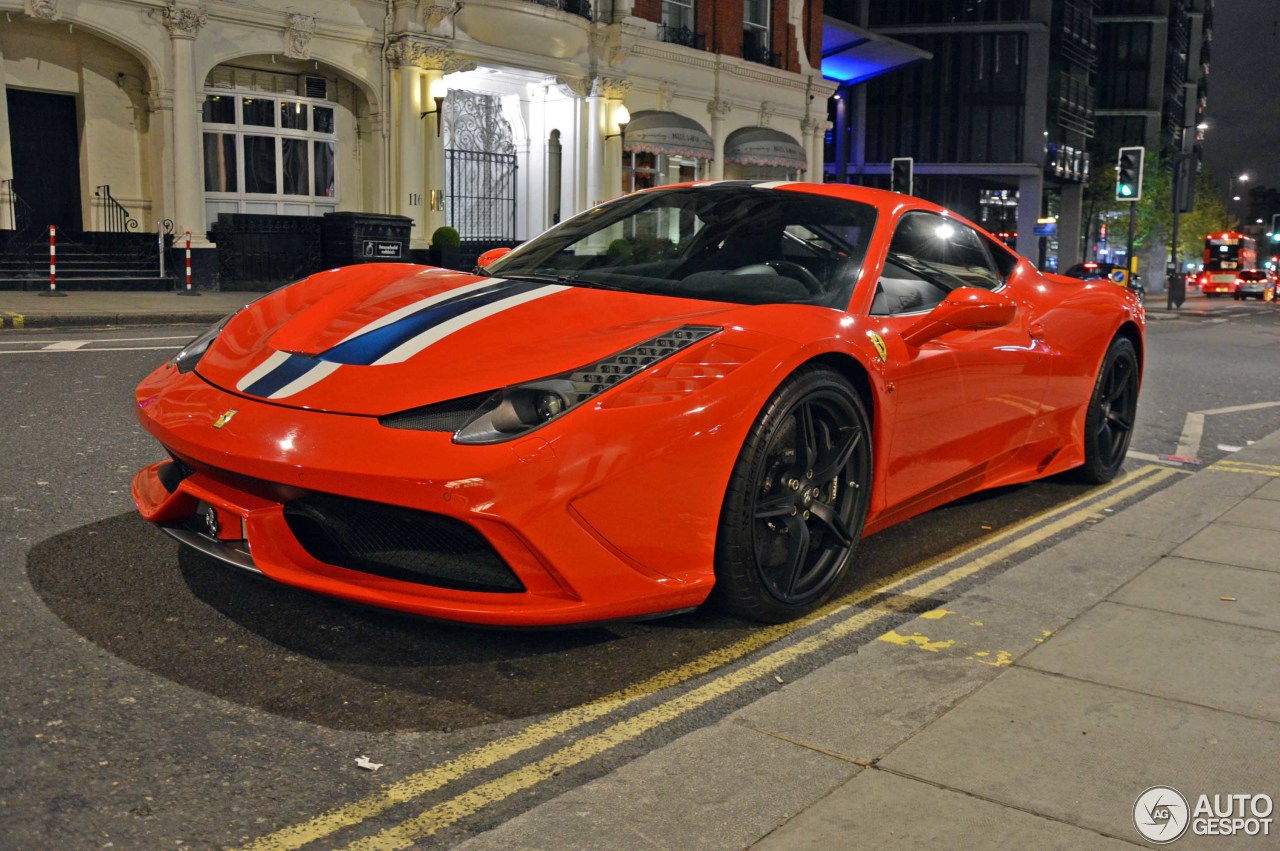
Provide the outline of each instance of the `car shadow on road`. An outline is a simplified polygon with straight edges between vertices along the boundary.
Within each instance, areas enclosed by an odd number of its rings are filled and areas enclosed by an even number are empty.
[[[27,559],[30,583],[51,611],[80,635],[118,657],[188,688],[242,705],[331,728],[373,731],[457,730],[510,719],[522,719],[588,703],[724,647],[759,630],[761,625],[706,610],[645,622],[556,630],[501,630],[445,624],[351,604],[254,577],[182,547],[131,512],[63,533],[33,546]],[[843,595],[1078,494],[1083,487],[1057,477],[1034,485],[1002,488],[970,496],[861,541],[853,569],[836,592]]]
[[[758,625],[704,611],[657,621],[574,629],[525,631],[467,628],[345,603],[242,573],[177,544],[131,512],[63,533],[33,546],[27,559],[30,584],[53,613],[83,637],[120,658],[183,686],[243,705],[332,728],[367,730],[452,730],[559,710],[601,697],[750,633]]]

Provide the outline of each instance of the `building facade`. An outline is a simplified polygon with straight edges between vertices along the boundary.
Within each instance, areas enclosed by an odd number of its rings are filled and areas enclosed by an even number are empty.
[[[848,139],[836,138],[827,158],[837,163],[832,178],[887,187],[890,161],[898,156],[914,158],[915,194],[949,207],[1007,239],[1020,253],[1054,267],[1073,264],[1080,228],[1082,185],[1088,175],[1087,144],[1094,131],[1093,78],[1097,50],[1093,0],[828,0],[827,13],[915,47],[932,58],[842,94],[835,123],[848,128]],[[1037,224],[1052,211],[1060,250],[1045,256],[1049,234]],[[839,157],[840,145],[848,146],[847,158]],[[850,118],[841,122],[838,111],[847,110]]]
[[[72,231],[106,230],[114,199],[144,231],[163,219],[192,234],[196,253],[215,251],[218,216],[311,217],[348,210],[409,216],[413,249],[425,249],[435,228],[451,224],[465,240],[517,241],[630,188],[690,178],[806,176],[820,173],[827,99],[835,87],[820,77],[821,3],[785,0],[457,0],[361,2],[165,3],[142,0],[5,0],[0,30],[0,179],[45,218]],[[0,202],[0,228],[14,227],[12,198]]]

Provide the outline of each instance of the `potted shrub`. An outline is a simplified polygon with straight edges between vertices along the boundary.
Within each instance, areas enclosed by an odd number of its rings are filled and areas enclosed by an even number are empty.
[[[448,226],[441,226],[436,229],[431,236],[429,250],[429,257],[431,265],[454,269],[462,269],[459,265],[462,259],[460,250],[461,240],[457,230]]]

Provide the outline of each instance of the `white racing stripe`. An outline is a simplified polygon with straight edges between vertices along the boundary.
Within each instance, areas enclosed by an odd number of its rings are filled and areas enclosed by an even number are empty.
[[[287,361],[290,357],[288,353],[282,352],[274,352],[262,363],[250,371],[238,381],[236,386],[237,390],[243,392],[250,386]]]
[[[373,365],[383,365],[403,362],[444,338],[481,320],[514,307],[564,290],[569,288],[561,285],[549,285],[497,301],[489,305],[472,310],[462,315],[433,327],[402,344],[374,362]]]
[[[488,278],[450,289],[446,291],[411,304],[387,314],[350,334],[339,343],[340,344],[388,325],[426,308],[457,296],[464,295],[470,292],[502,282],[503,279],[493,278]]]
[[[286,397],[297,393],[311,386],[338,369],[341,364],[336,362],[320,361],[313,368],[268,396],[268,398],[275,399]]]

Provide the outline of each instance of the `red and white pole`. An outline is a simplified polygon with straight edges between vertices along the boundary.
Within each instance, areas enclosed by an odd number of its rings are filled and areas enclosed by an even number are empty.
[[[190,231],[185,231],[185,261],[186,283],[186,289],[189,293],[192,289],[191,256],[191,235]]]
[[[50,282],[48,291],[41,291],[38,295],[43,296],[52,296],[61,297],[67,294],[57,290],[56,279],[56,225],[49,225],[49,249],[50,271]]]

